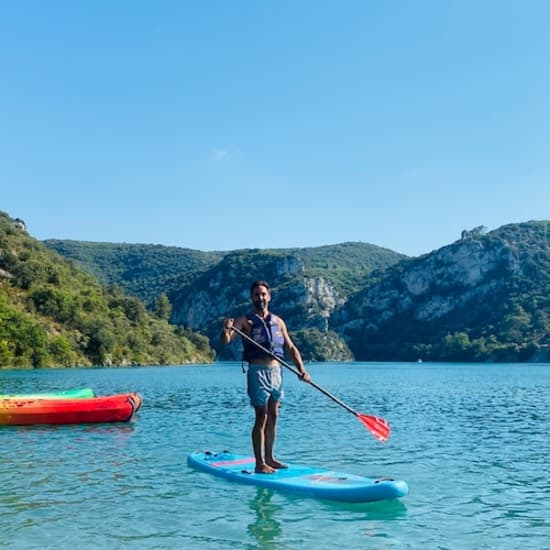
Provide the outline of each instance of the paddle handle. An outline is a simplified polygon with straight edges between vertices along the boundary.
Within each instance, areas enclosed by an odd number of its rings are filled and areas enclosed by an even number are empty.
[[[262,345],[257,342],[245,333],[233,326],[230,328],[243,338],[257,346],[260,349],[266,354],[277,361],[282,365],[301,378],[301,373],[295,368]],[[318,390],[326,396],[345,409],[359,418],[359,413],[350,407],[335,396],[317,384],[312,379],[308,383]]]

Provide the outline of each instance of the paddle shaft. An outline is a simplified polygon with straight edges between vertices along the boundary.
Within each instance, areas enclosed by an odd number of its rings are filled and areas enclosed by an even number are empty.
[[[272,352],[257,342],[245,333],[233,326],[230,328],[243,338],[257,346],[260,349],[269,356],[278,361],[281,365],[285,367],[301,378],[301,373],[295,368]],[[339,405],[357,417],[360,417],[359,413],[354,410],[335,396],[311,380],[308,383]]]

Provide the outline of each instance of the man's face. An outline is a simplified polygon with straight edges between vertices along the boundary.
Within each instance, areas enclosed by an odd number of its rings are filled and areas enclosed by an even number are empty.
[[[255,287],[252,293],[252,300],[257,311],[262,311],[267,309],[271,298],[269,290],[265,286],[261,285]]]

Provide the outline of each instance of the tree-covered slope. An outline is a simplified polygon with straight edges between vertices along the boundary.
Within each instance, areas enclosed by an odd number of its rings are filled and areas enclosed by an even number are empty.
[[[5,213],[0,211],[0,367],[40,367],[90,365],[168,364],[194,362],[210,362],[213,356],[206,339],[169,325],[166,320],[152,316],[138,299],[125,295],[119,288],[103,286],[92,276],[30,236]]]
[[[71,260],[83,269],[96,276],[101,283],[118,285],[127,293],[142,300],[148,307],[152,307],[162,293],[168,294],[188,284],[198,275],[219,261],[225,254],[220,252],[205,252],[183,248],[149,244],[110,243],[50,239],[43,242],[47,247],[56,251],[64,257]]]

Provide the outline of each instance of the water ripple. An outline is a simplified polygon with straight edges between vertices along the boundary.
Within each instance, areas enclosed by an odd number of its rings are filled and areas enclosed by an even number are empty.
[[[0,535],[2,548],[31,550],[78,546],[80,550],[102,547],[111,549],[220,548],[292,550],[345,546],[361,548],[544,549],[550,536],[550,480],[548,476],[550,397],[550,369],[549,365],[313,364],[308,367],[316,381],[359,412],[387,417],[393,427],[388,443],[380,445],[354,416],[290,374],[285,375],[286,395],[281,411],[277,449],[284,460],[328,466],[373,477],[388,475],[407,480],[411,494],[401,501],[358,505],[317,501],[229,483],[186,468],[185,457],[191,450],[228,448],[238,452],[249,452],[253,412],[247,401],[240,364],[206,366],[124,369],[79,369],[60,371],[0,371],[2,392],[29,392],[89,386],[101,394],[138,390],[145,400],[135,423],[118,425],[2,428],[0,432]]]

